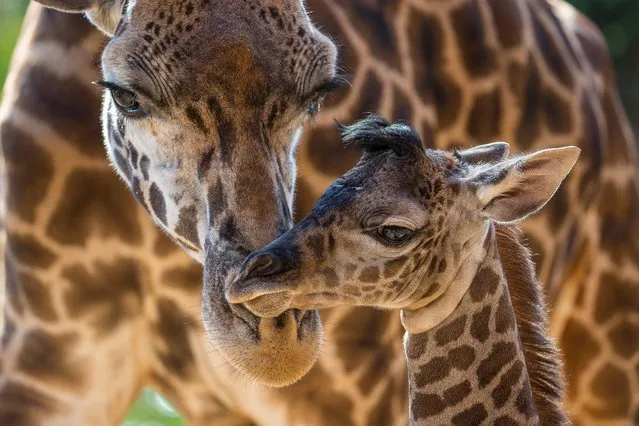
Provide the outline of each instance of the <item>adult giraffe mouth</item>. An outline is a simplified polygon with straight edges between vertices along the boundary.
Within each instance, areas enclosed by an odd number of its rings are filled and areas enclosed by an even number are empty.
[[[320,317],[317,311],[286,310],[274,316],[257,316],[243,304],[229,304],[225,296],[227,278],[235,275],[224,269],[233,260],[236,265],[242,264],[236,260],[243,260],[241,254],[228,251],[214,256],[208,253],[205,262],[202,301],[202,313],[207,336],[232,366],[241,372],[258,382],[273,387],[281,387],[294,383],[306,374],[314,364],[319,352],[322,332]]]

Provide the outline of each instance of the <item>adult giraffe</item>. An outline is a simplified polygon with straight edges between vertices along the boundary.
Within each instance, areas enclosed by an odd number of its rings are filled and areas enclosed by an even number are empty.
[[[253,423],[382,424],[406,422],[404,376],[400,323],[387,313],[338,309],[327,314],[325,326],[330,342],[310,374],[293,387],[268,391],[248,382],[225,363],[239,336],[227,335],[213,342],[213,354],[203,341],[199,311],[200,269],[160,234],[107,168],[98,140],[98,92],[88,84],[97,78],[95,61],[105,41],[80,16],[64,15],[32,6],[17,51],[3,106],[2,142],[8,169],[7,325],[3,341],[0,418],[2,424],[111,424],[125,411],[142,384],[151,384],[168,396],[194,425]],[[537,1],[406,1],[386,3],[316,1],[308,5],[325,31],[342,43],[342,62],[353,75],[353,90],[332,102],[300,153],[302,173],[298,195],[303,211],[333,177],[356,160],[340,149],[324,127],[332,117],[345,120],[375,109],[392,118],[408,118],[425,132],[432,132],[438,148],[507,138],[518,149],[569,144],[580,145],[585,157],[546,213],[525,224],[542,256],[541,274],[554,300],[556,332],[560,335],[571,383],[570,408],[581,423],[624,422],[636,416],[637,269],[636,224],[636,162],[632,137],[619,103],[605,46],[596,30],[566,5]],[[185,108],[182,126],[197,135],[229,132],[223,124],[249,115],[228,110],[240,101],[225,96],[244,94],[258,82],[245,78],[278,73],[272,64],[285,65],[281,57],[264,55],[255,48],[275,49],[264,27],[279,29],[278,15],[263,4],[250,14],[251,2],[237,2],[232,12],[247,18],[239,22],[217,13],[199,15],[188,8],[201,2],[176,1],[196,33],[204,26],[224,42],[246,31],[254,49],[235,56],[231,48],[223,61],[214,61],[207,39],[188,50],[198,63],[197,73],[217,76],[226,88],[219,95],[208,83],[193,78],[181,61],[168,65],[190,84],[189,96],[214,93],[223,99],[209,110]],[[117,161],[117,132],[106,136],[117,168],[154,217],[170,231],[178,230],[180,197],[164,198],[164,211],[151,182],[172,174],[177,163],[148,168],[138,148],[119,151],[125,161]],[[259,245],[288,224],[286,201],[289,186],[266,185],[272,189],[239,223],[221,219],[230,235],[258,236],[243,248]],[[120,43],[143,46],[145,37],[164,37],[163,27],[147,26],[154,4],[140,1],[126,5],[133,19],[120,27]],[[263,165],[275,160],[251,145],[261,132],[236,149],[256,157],[260,182],[286,182],[294,174],[285,160],[279,172]],[[257,327],[263,342],[285,342],[299,315],[289,315],[282,321]],[[187,224],[173,236],[197,253],[208,224]],[[101,0],[92,20],[115,31],[121,9]],[[257,345],[264,364],[281,362],[282,345]],[[220,214],[250,202],[232,190]],[[156,142],[185,140],[156,129],[147,130]],[[207,282],[226,271],[225,263],[207,264]],[[261,108],[266,99],[245,95],[241,105]],[[253,324],[245,311],[233,316],[221,308],[236,328],[240,317]],[[297,3],[288,5],[304,23],[304,12]],[[68,7],[85,8],[91,1],[68,1]],[[216,164],[221,148],[200,164]],[[127,92],[116,93],[119,103],[127,104]],[[306,366],[290,363],[294,374],[299,374]],[[168,70],[167,63],[155,62],[153,70]],[[301,100],[295,91],[282,105]],[[141,176],[141,195],[132,176]],[[220,169],[200,168],[214,176]],[[260,188],[252,179],[243,187]],[[224,330],[208,327],[214,337]],[[306,87],[306,79],[289,86]],[[293,122],[302,112],[289,112]],[[259,364],[251,357],[244,367]],[[296,122],[285,131],[290,138]],[[150,169],[157,175],[143,180]],[[113,54],[113,63],[126,56]],[[254,376],[269,373],[253,369]]]

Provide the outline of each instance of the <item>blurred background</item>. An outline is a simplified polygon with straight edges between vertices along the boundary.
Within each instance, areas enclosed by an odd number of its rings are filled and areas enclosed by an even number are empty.
[[[602,31],[607,40],[611,54],[615,62],[620,92],[629,118],[635,130],[635,135],[639,134],[639,25],[637,21],[639,17],[639,0],[568,0],[594,21]],[[179,415],[161,396],[147,389],[141,394],[140,398],[125,420],[122,426],[176,426],[184,424]],[[28,0],[0,0],[0,94],[5,79],[12,52],[20,30],[22,19],[28,3]]]

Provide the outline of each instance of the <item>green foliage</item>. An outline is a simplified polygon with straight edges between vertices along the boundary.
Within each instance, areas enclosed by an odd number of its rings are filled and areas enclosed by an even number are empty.
[[[11,55],[17,39],[19,32],[23,15],[28,1],[22,0],[3,0],[0,4],[0,89],[1,91],[6,76]]]
[[[149,389],[144,389],[135,405],[131,408],[122,425],[123,426],[184,426],[185,424],[178,413],[163,397]]]
[[[635,128],[635,132],[639,131],[639,76],[636,72],[639,68],[639,26],[637,22],[639,15],[639,0],[569,0],[572,4],[592,20],[600,28],[606,39],[615,64],[619,87],[622,99],[630,120]]]

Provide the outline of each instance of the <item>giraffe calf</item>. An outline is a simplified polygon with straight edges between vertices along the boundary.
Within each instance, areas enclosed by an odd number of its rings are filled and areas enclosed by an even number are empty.
[[[267,246],[249,256],[225,295],[232,304],[241,303],[258,316],[273,317],[290,308],[313,309],[345,304],[401,309],[401,320],[407,332],[404,345],[408,362],[411,424],[479,424],[486,420],[498,425],[567,423],[562,409],[563,383],[560,358],[554,343],[547,335],[545,306],[528,252],[511,225],[540,210],[552,196],[578,159],[580,149],[573,147],[542,150],[528,155],[508,157],[508,143],[494,143],[463,151],[447,152],[423,148],[420,138],[409,126],[373,116],[342,129],[344,142],[362,147],[364,154],[356,166],[333,183],[307,218]]]

